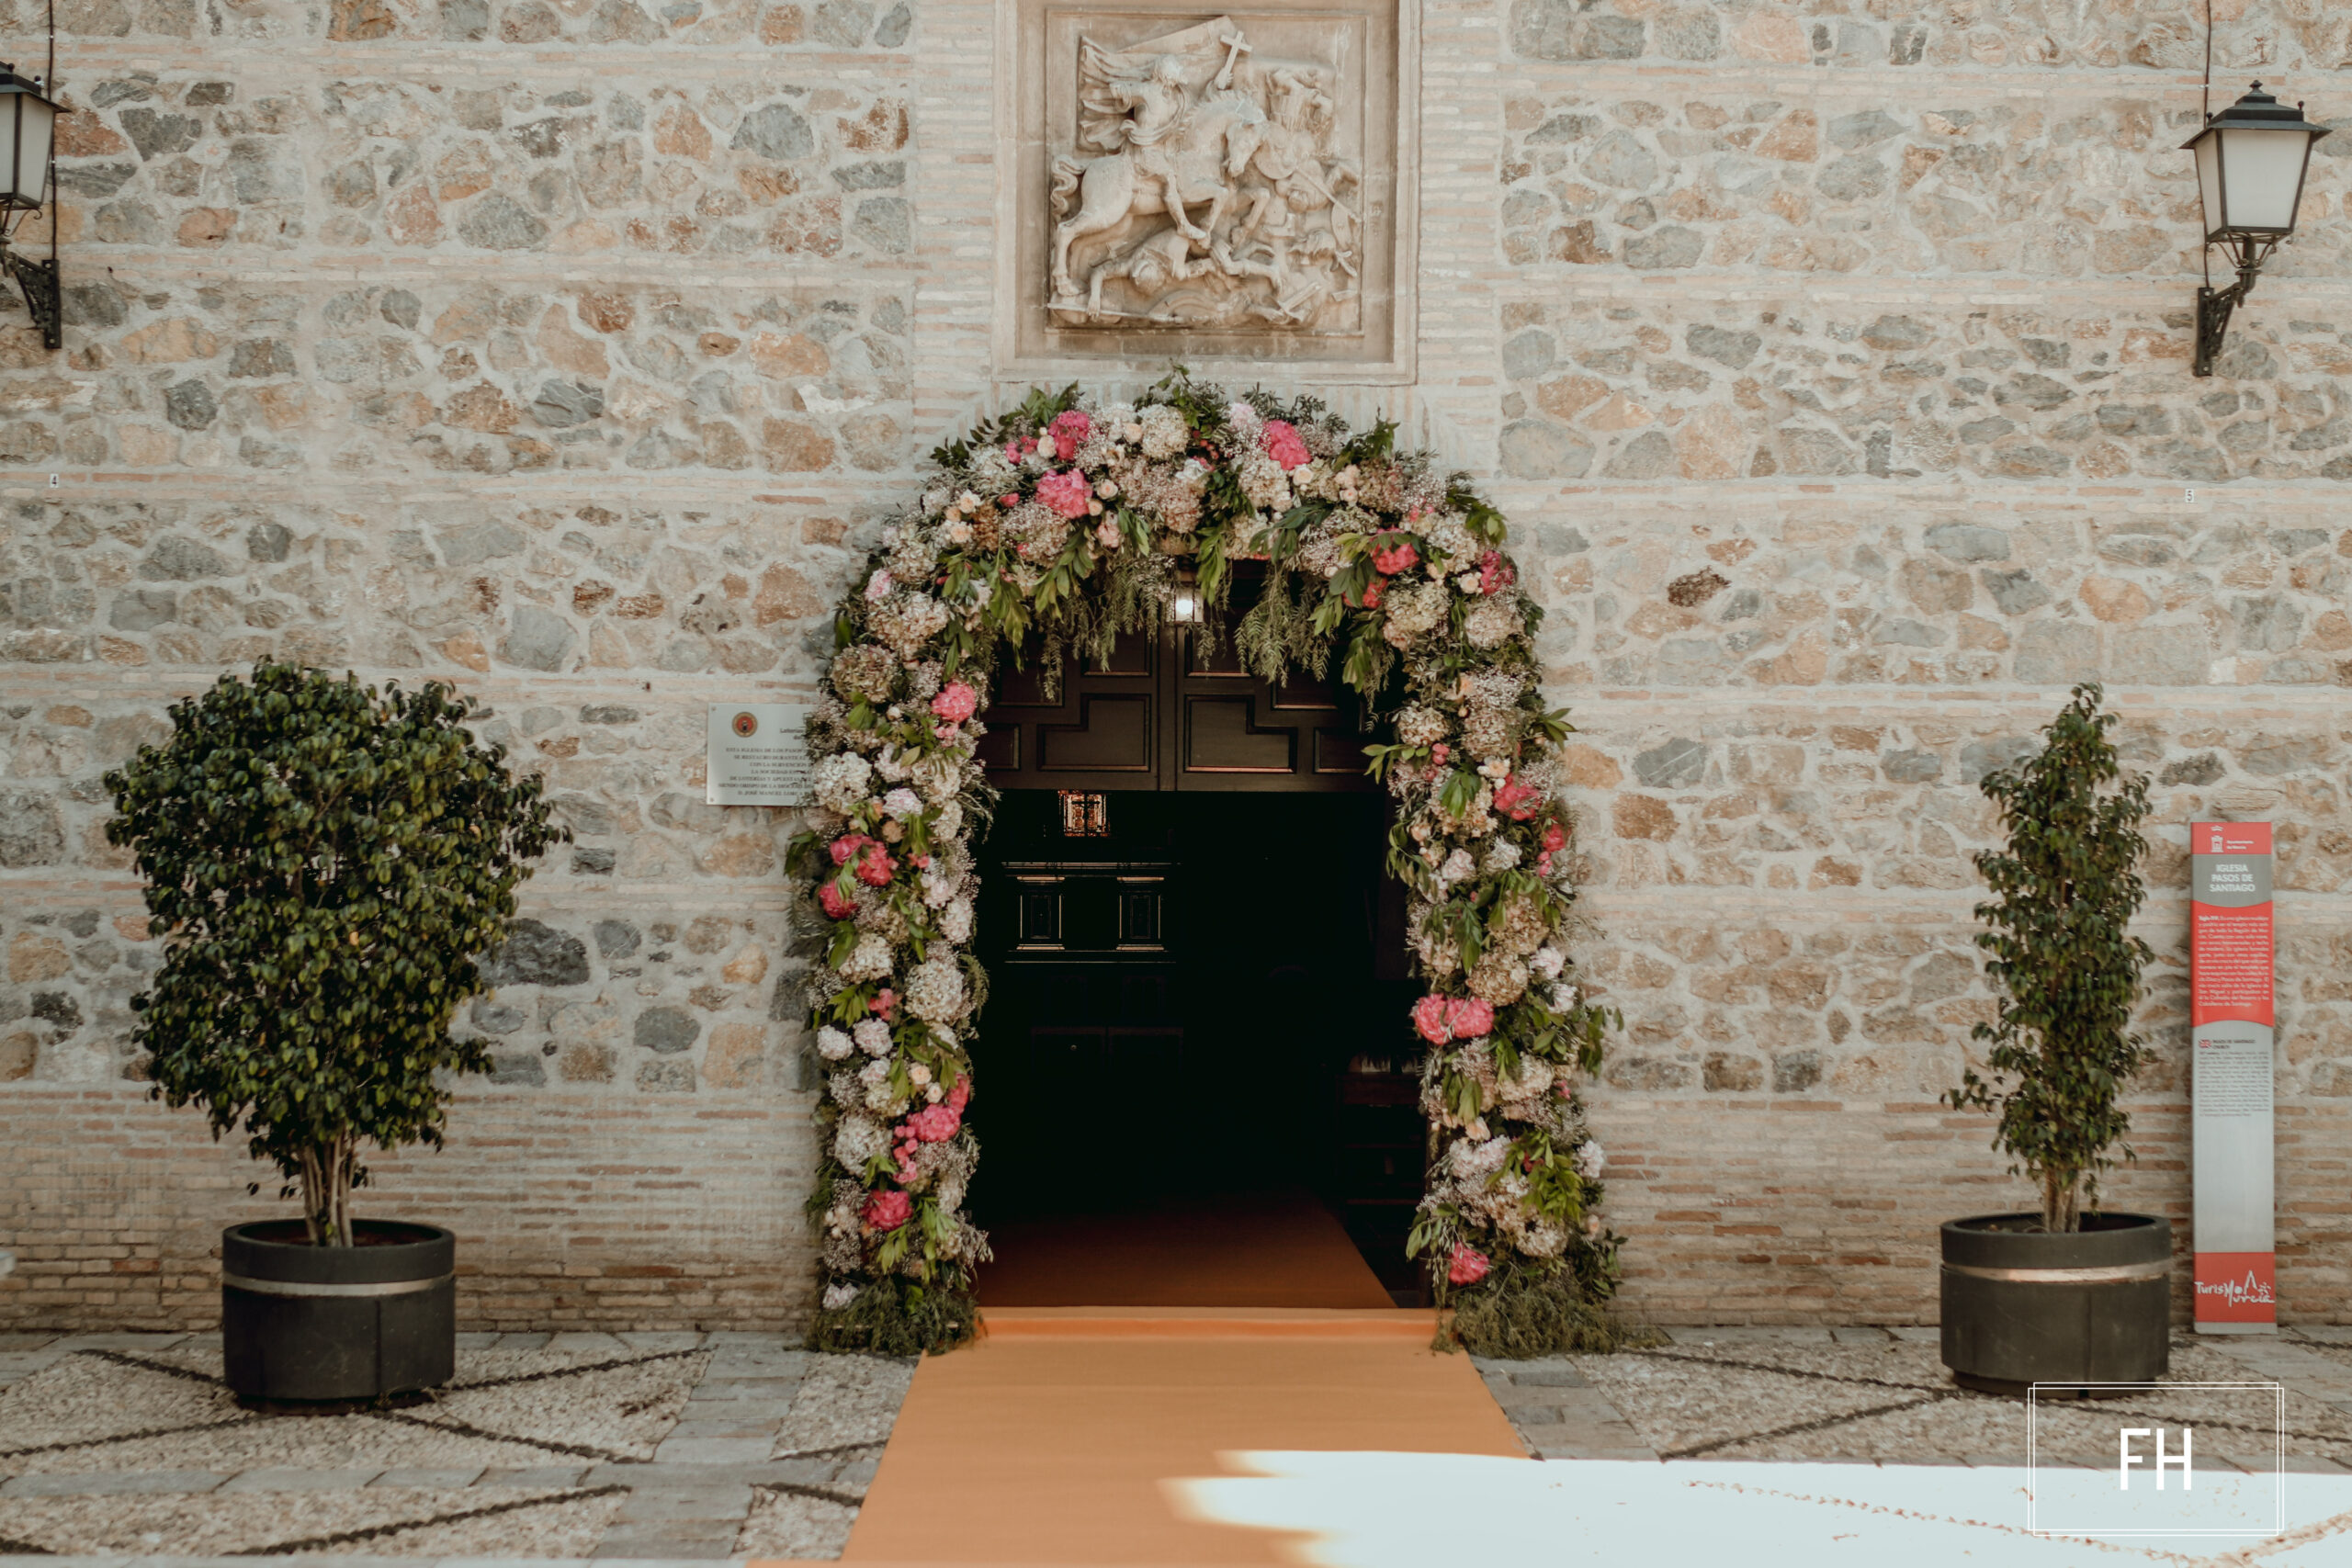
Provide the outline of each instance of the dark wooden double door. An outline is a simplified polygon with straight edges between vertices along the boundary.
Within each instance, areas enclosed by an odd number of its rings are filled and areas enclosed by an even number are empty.
[[[1368,1112],[1400,1123],[1369,1134],[1360,1100],[1372,1082],[1347,1070],[1354,1056],[1402,1059],[1408,998],[1401,897],[1383,872],[1385,798],[1364,773],[1356,699],[1335,682],[1305,676],[1271,683],[1242,671],[1229,638],[1200,627],[1167,626],[1123,640],[1108,660],[1068,660],[1052,696],[1036,668],[1002,669],[981,752],[1003,797],[985,850],[979,944],[992,981],[978,1055],[985,1091],[973,1114],[990,1153],[975,1195],[984,1224],[1227,1191],[1310,1188],[1328,1200],[1384,1279],[1410,1284],[1401,1244],[1420,1184],[1418,1118],[1409,1102]],[[1102,795],[1101,833],[1069,831],[1063,794]]]
[[[1360,700],[1337,681],[1301,673],[1272,683],[1243,671],[1229,632],[1201,626],[1167,626],[1121,637],[1109,659],[1065,658],[1057,684],[1048,682],[1033,648],[1023,668],[1000,667],[995,704],[982,716],[988,729],[978,754],[999,789],[1044,789],[1088,792],[1152,790],[1254,792],[1375,793],[1377,787],[1365,776]]]

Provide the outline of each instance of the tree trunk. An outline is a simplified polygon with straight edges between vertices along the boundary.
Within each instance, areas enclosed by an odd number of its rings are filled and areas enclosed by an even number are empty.
[[[309,1239],[313,1246],[349,1246],[353,1244],[350,1218],[352,1180],[356,1156],[356,1140],[350,1133],[339,1133],[326,1145],[300,1152],[301,1194]]]
[[[2072,1233],[2079,1230],[2082,1185],[2081,1173],[2064,1173],[2045,1168],[2039,1175],[2042,1190],[2041,1215],[2045,1230],[2053,1233]]]

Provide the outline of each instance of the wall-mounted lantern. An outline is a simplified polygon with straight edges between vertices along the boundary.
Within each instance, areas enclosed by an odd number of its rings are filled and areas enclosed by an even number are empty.
[[[1205,612],[1194,569],[1188,566],[1178,569],[1176,584],[1170,603],[1169,618],[1173,623],[1181,625],[1196,625],[1204,623]]]
[[[2238,275],[2235,284],[2217,291],[2209,282],[2199,290],[2194,376],[2210,377],[2234,309],[2251,292],[2260,270],[2280,243],[2293,233],[2312,143],[2330,130],[2305,118],[2301,103],[2290,109],[2262,90],[2257,80],[2249,93],[2219,115],[2209,115],[2204,128],[2182,148],[2193,152],[2199,186],[2210,273],[2210,246],[2223,245]]]
[[[19,75],[12,65],[0,62],[0,264],[17,283],[36,325],[42,331],[45,346],[52,352],[62,346],[61,292],[53,205],[53,132],[58,106],[45,95],[46,79]],[[51,255],[45,260],[26,258],[11,243],[23,220],[51,206]]]

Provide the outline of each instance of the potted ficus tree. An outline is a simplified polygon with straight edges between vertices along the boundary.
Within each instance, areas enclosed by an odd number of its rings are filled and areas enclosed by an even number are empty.
[[[301,1217],[230,1225],[222,1235],[222,1315],[227,1382],[249,1401],[333,1401],[378,1398],[445,1382],[454,1371],[455,1236],[440,1226],[354,1218],[351,1196],[368,1179],[362,1146],[439,1145],[454,1078],[489,1068],[485,1047],[449,1032],[456,1007],[485,987],[475,959],[503,942],[529,862],[567,833],[552,825],[538,777],[518,776],[466,729],[473,706],[438,684],[383,691],[288,664],[266,664],[171,707],[172,735],[105,778],[118,807],[107,838],[132,850],[163,963],[152,987],[135,1000],[136,1032],[157,1098],[206,1110],[215,1136],[242,1130],[254,1157],[276,1164]]]
[[[2170,1227],[2164,1218],[2098,1209],[2098,1176],[2132,1154],[2121,1093],[2150,1055],[2131,1024],[2150,949],[2128,930],[2145,896],[2137,867],[2145,849],[2146,779],[2120,768],[2098,685],[2084,683],[2048,728],[2040,751],[1984,778],[1981,786],[1998,809],[2007,843],[1974,857],[1993,897],[1974,911],[1986,927],[1975,939],[1997,994],[1995,1020],[1975,1027],[1989,1077],[1970,1067],[1947,1099],[1953,1107],[1997,1111],[1995,1144],[2039,1190],[2036,1211],[1960,1219],[1942,1226],[1941,1359],[1962,1386],[2016,1394],[2036,1382],[2141,1382],[2160,1377],[2168,1366]]]

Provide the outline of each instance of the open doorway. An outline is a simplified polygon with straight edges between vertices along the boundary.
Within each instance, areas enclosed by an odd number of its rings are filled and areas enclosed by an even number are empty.
[[[1426,1159],[1413,1068],[1402,895],[1383,870],[1385,798],[1365,794],[1013,790],[1006,792],[983,856],[980,944],[992,982],[974,1054],[980,1095],[970,1114],[986,1153],[971,1193],[976,1220],[991,1232],[999,1260],[979,1272],[984,1305],[1386,1306],[1424,1301],[1419,1271],[1403,1251]]]

